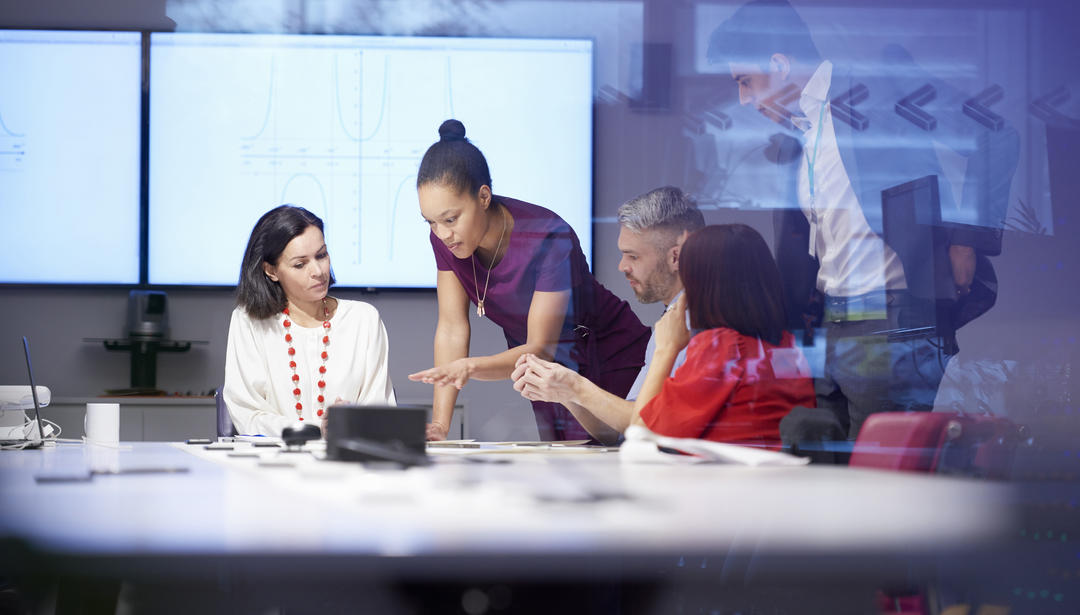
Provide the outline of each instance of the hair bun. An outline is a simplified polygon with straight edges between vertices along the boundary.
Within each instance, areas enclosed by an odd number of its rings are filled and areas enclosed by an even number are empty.
[[[463,123],[455,119],[448,119],[441,124],[439,128],[440,141],[466,141],[465,135],[466,131]]]

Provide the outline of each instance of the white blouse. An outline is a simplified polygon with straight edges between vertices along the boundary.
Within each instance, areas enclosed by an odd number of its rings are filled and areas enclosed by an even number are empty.
[[[282,428],[298,423],[296,403],[301,402],[304,421],[319,425],[317,396],[324,327],[305,328],[293,323],[290,330],[296,355],[289,357],[283,313],[264,319],[252,319],[243,308],[237,307],[232,314],[228,337],[223,397],[238,433],[280,436]],[[324,408],[328,408],[339,398],[353,404],[370,405],[397,405],[388,369],[388,341],[385,328],[376,309],[368,303],[338,299],[338,306],[330,322],[325,376]],[[294,385],[289,360],[296,360],[299,383]],[[298,401],[293,392],[298,386],[302,392]]]

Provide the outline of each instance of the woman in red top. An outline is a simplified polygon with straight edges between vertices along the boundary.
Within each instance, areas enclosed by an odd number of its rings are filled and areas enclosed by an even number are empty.
[[[815,406],[815,397],[808,363],[789,332],[784,330],[784,305],[779,271],[763,238],[750,226],[733,224],[707,226],[686,239],[679,258],[679,272],[686,291],[655,325],[656,350],[640,395],[636,401],[634,422],[664,436],[699,438],[741,444],[780,445],[779,422],[795,406]],[[677,354],[686,346],[686,361],[673,376],[668,377]],[[688,309],[694,336],[687,330],[685,313]]]

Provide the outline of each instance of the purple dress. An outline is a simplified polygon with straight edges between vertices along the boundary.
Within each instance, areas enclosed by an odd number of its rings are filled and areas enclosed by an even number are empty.
[[[497,195],[495,200],[507,208],[515,221],[504,257],[492,270],[485,300],[485,315],[502,328],[509,348],[523,345],[527,339],[528,312],[535,291],[552,292],[571,290],[571,298],[554,360],[576,371],[605,390],[619,397],[626,397],[643,364],[651,330],[641,323],[628,304],[603,287],[590,272],[576,234],[566,222],[548,209]],[[591,437],[564,406],[549,402],[532,402],[540,436],[544,440],[582,439]],[[476,281],[471,259],[457,259],[432,232],[430,238],[438,269],[455,273],[473,304],[477,303],[476,289],[483,286],[488,271],[481,262],[476,262]]]

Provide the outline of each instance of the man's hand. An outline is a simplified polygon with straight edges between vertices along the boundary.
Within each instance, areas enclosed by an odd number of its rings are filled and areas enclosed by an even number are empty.
[[[976,263],[975,251],[973,247],[960,245],[951,245],[949,248],[949,255],[955,284],[957,291],[957,296],[961,297],[970,293],[972,283],[974,278]]]
[[[581,375],[559,364],[543,360],[532,354],[523,354],[518,360],[511,378],[514,382],[514,389],[531,401],[545,401],[565,404],[574,401],[576,395],[574,387]]]

